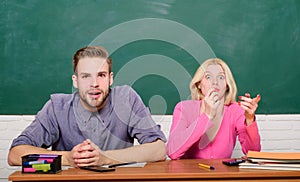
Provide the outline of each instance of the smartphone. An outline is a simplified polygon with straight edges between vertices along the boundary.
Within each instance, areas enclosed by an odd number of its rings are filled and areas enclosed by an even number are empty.
[[[245,160],[241,159],[229,159],[227,160],[223,160],[222,163],[228,166],[237,166],[241,163],[245,162]]]
[[[82,169],[94,171],[98,172],[102,172],[115,171],[115,168],[110,168],[99,166],[87,166],[83,167],[79,167]]]

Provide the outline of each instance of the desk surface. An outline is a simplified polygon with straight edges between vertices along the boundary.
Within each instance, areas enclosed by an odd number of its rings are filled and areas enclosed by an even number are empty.
[[[187,160],[174,160],[149,163],[144,167],[121,167],[112,172],[103,172],[103,173],[84,170],[77,168],[70,168],[62,171],[56,174],[24,174],[20,171],[16,171],[10,175],[8,179],[11,181],[41,181],[45,180],[52,181],[60,181],[64,180],[77,181],[116,181],[120,180],[125,181],[160,181],[158,180],[167,181],[190,181],[197,180],[199,181],[204,180],[216,181],[220,180],[235,181],[277,181],[275,180],[281,181],[284,179],[289,179],[289,181],[300,181],[300,171],[259,170],[255,169],[240,169],[236,166],[232,166],[230,167],[222,164],[221,160],[214,160],[191,159]],[[216,170],[211,170],[204,168],[198,166],[198,163],[202,163],[214,166]]]

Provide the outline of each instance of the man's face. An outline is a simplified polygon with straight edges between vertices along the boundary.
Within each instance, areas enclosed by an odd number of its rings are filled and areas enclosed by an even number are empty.
[[[96,111],[99,109],[103,108],[106,103],[106,99],[108,95],[109,91],[109,87],[113,84],[113,72],[109,73],[109,66],[104,58],[94,57],[86,57],[79,60],[77,67],[77,74],[72,76],[73,84],[74,87],[77,88],[80,96],[80,101],[84,108],[92,112]]]

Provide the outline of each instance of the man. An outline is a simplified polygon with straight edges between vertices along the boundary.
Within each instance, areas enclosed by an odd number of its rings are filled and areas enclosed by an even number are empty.
[[[29,154],[55,154],[62,155],[62,165],[68,165],[80,167],[96,165],[116,164],[126,162],[134,162],[156,161],[165,159],[166,153],[165,145],[166,139],[160,128],[152,119],[149,110],[144,104],[136,92],[130,86],[118,86],[110,88],[113,82],[112,59],[108,57],[108,53],[103,47],[95,46],[89,46],[81,49],[76,52],[73,57],[73,65],[74,73],[72,77],[73,86],[79,90],[72,94],[53,94],[50,99],[36,116],[35,120],[13,141],[8,157],[8,161],[9,165],[21,165],[21,156]],[[132,146],[135,137],[141,145]],[[52,150],[47,149],[51,146]]]

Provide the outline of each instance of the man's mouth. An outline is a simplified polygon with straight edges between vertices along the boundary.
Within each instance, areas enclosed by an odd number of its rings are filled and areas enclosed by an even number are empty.
[[[89,96],[95,99],[99,98],[101,96],[102,92],[98,90],[93,90],[95,91],[89,91],[88,94]]]

